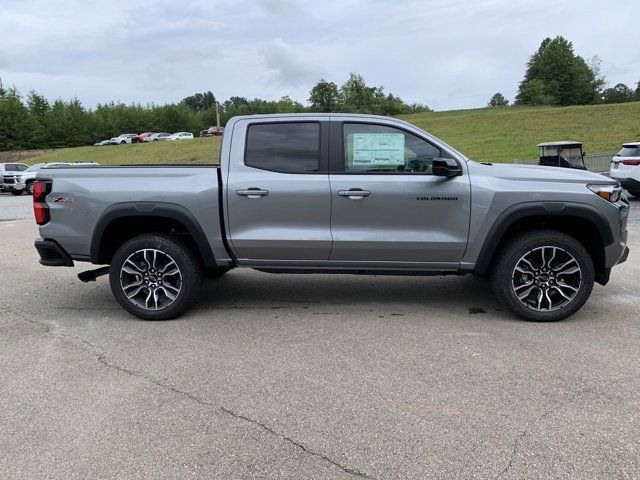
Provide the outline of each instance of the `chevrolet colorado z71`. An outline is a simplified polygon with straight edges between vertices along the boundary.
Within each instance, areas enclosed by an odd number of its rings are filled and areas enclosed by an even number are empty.
[[[537,321],[556,321],[577,312],[588,299],[594,283],[607,284],[612,267],[626,260],[628,204],[617,181],[590,172],[549,167],[478,163],[413,125],[394,118],[344,114],[291,114],[235,117],[227,123],[221,146],[220,166],[66,166],[39,170],[34,191],[34,210],[41,237],[34,243],[45,266],[73,266],[75,260],[107,266],[78,275],[86,282],[108,272],[113,295],[124,309],[139,318],[153,320],[175,318],[198,298],[202,278],[208,273],[220,275],[237,266],[275,273],[335,273],[413,275],[476,274],[489,275],[495,295],[503,305],[522,318]]]

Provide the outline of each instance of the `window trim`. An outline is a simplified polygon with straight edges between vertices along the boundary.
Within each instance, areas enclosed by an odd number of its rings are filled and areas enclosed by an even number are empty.
[[[248,168],[288,175],[327,175],[329,170],[328,167],[329,159],[328,155],[329,135],[328,120],[294,120],[284,119],[280,121],[275,120],[266,122],[258,121],[248,123],[246,127],[245,134],[243,161],[243,166]],[[316,124],[319,126],[318,145],[318,171],[304,172],[285,172],[277,170],[262,168],[246,164],[247,160],[249,133],[250,127],[256,125],[272,125],[275,124]]]
[[[331,121],[331,152],[329,173],[333,175],[366,175],[415,176],[433,176],[433,173],[419,172],[389,171],[371,172],[358,172],[346,170],[346,154],[344,146],[344,125],[348,124],[381,126],[395,129],[418,138],[426,142],[439,150],[440,154],[438,158],[447,158],[454,159],[459,165],[459,161],[449,152],[420,135],[402,126],[392,125],[382,122],[366,122],[354,120]]]

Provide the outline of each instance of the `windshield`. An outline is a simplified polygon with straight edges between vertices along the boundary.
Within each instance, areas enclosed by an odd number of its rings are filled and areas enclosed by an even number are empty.
[[[581,160],[582,158],[582,153],[580,148],[564,148],[561,152],[564,156],[566,158],[570,160],[574,159],[577,160]]]
[[[26,170],[28,172],[32,171],[36,171],[42,168],[45,164],[43,163],[39,163],[33,165]]]
[[[6,164],[5,167],[5,171],[10,172],[8,171],[17,172],[21,172],[27,169],[27,166],[22,164]]]

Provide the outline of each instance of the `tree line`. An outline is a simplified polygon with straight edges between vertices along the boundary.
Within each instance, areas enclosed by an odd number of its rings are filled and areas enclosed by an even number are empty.
[[[538,49],[529,59],[524,77],[519,86],[514,105],[545,105],[556,106],[583,105],[603,103],[618,103],[640,101],[640,80],[634,90],[628,86],[621,83],[606,89],[606,80],[600,69],[601,60],[597,55],[587,61],[574,52],[573,44],[562,36],[552,38],[545,38]],[[507,107],[510,103],[499,91],[489,99],[488,107]]]
[[[15,87],[3,88],[0,83],[0,151],[68,147],[87,145],[124,133],[138,133],[146,131],[164,131],[168,132],[189,131],[196,134],[201,130],[216,124],[216,98],[211,91],[192,95],[177,103],[162,105],[125,104],[118,102],[100,104],[93,108],[86,108],[78,99],[50,101],[33,90],[23,97]],[[385,93],[384,88],[368,86],[362,76],[352,73],[342,87],[322,79],[311,89],[308,107],[286,96],[277,101],[234,97],[219,103],[219,114],[223,126],[232,116],[255,114],[317,112],[337,112],[391,115],[429,111],[427,106],[415,103],[409,105],[395,95]]]

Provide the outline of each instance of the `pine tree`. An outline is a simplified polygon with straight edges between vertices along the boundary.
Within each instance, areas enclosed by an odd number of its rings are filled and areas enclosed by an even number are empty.
[[[502,93],[498,92],[493,95],[487,105],[489,108],[504,107],[508,106],[510,102],[506,99]]]

